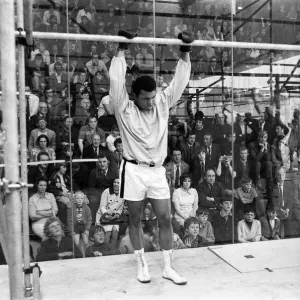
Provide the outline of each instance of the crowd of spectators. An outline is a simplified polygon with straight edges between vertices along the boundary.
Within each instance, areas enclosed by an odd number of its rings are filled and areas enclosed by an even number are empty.
[[[28,169],[28,181],[36,186],[29,191],[29,213],[32,231],[42,242],[36,260],[44,260],[88,256],[100,256],[133,253],[128,233],[128,215],[126,201],[119,198],[119,171],[123,152],[122,143],[113,113],[109,91],[109,74],[110,62],[117,49],[116,43],[35,39],[35,49],[28,53],[26,67],[28,162],[42,162]],[[299,156],[300,136],[299,122],[300,112],[295,110],[292,124],[284,124],[278,114],[274,117],[268,108],[263,113],[260,109],[253,90],[253,100],[259,114],[259,119],[255,119],[248,113],[238,113],[235,120],[229,121],[226,107],[212,119],[198,111],[186,122],[170,118],[168,149],[169,154],[165,161],[166,177],[170,188],[174,234],[174,249],[179,249],[237,242],[251,242],[300,236],[300,186],[298,181],[285,181],[286,170],[282,153],[282,144],[289,145],[292,166],[294,150]],[[86,34],[117,35],[118,30],[130,27],[136,29],[140,36],[174,38],[182,31],[189,31],[196,39],[213,40],[231,40],[228,4],[223,4],[201,1],[179,1],[178,10],[180,17],[165,17],[171,4],[166,4],[158,14],[154,33],[151,2],[145,1],[108,1],[79,0],[69,2],[68,11],[64,1],[34,1],[34,31],[63,32]],[[161,92],[167,88],[179,55],[175,47],[131,44],[126,54],[127,69],[126,82],[130,94],[132,82],[141,74],[152,74],[156,65],[157,92]],[[261,18],[261,22],[250,22],[238,29],[233,36],[237,41],[270,42],[270,29],[274,35],[272,42],[293,43],[300,42],[299,25],[270,26],[268,5],[254,17]],[[192,79],[213,75],[231,65],[231,49],[204,47],[192,52]],[[156,251],[160,249],[156,217],[150,203],[146,199],[143,213],[143,228],[145,251]],[[267,53],[263,51],[238,49],[235,54],[234,64],[248,64],[263,60]],[[295,6],[294,0],[287,4],[278,4],[278,19],[296,21],[300,15],[300,5]],[[89,162],[68,162],[72,159],[97,159]],[[66,162],[53,164],[45,161],[59,159]],[[233,30],[241,24],[241,20],[234,23]]]

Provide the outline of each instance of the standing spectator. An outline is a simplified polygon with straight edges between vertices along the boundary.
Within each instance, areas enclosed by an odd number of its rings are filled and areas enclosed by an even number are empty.
[[[210,222],[208,220],[209,211],[206,209],[198,209],[196,213],[197,217],[199,221],[199,235],[207,242],[207,246],[213,245],[215,241],[215,239],[212,226]]]
[[[37,128],[31,131],[28,143],[28,149],[31,153],[33,149],[39,135],[43,134],[47,136],[49,140],[49,147],[53,148],[54,151],[56,148],[56,136],[55,132],[47,128],[47,123],[45,119],[43,118],[39,118],[37,121]]]
[[[242,243],[255,242],[259,242],[261,239],[261,225],[259,220],[254,219],[255,217],[255,212],[252,206],[248,206],[250,207],[245,208],[244,215],[244,219],[238,222],[238,226],[237,230],[238,236],[238,242]]]
[[[91,144],[92,144],[92,136],[94,133],[98,133],[101,138],[101,144],[104,148],[106,146],[105,139],[105,134],[103,130],[101,128],[97,127],[97,120],[95,116],[90,116],[88,119],[88,125],[85,125],[81,127],[79,132],[78,139],[78,143],[80,152],[83,153],[83,148]]]
[[[207,131],[204,135],[204,146],[206,150],[206,166],[207,170],[209,168],[216,169],[218,165],[219,159],[221,155],[220,152],[220,146],[217,144],[213,143],[212,133],[208,132]]]
[[[116,168],[118,171],[120,168],[120,167],[123,157],[123,146],[121,138],[117,138],[114,142],[114,146],[116,149],[115,151],[111,153],[110,157],[111,161],[110,163],[112,167]]]
[[[51,16],[55,16],[56,18],[57,24],[60,24],[60,14],[58,10],[56,10],[56,7],[54,3],[50,6],[50,9],[45,11],[43,17],[43,24],[48,25],[46,26],[50,26],[50,20]]]
[[[271,240],[278,240],[280,239],[279,234],[280,236],[280,221],[277,217],[277,213],[276,210],[273,205],[268,205],[266,211],[266,215],[262,216],[260,219],[262,235],[261,241]]]
[[[231,196],[224,196],[220,198],[220,202],[221,210],[213,216],[212,220],[212,224],[215,238],[215,243],[216,245],[220,245],[227,244],[232,242],[236,236],[236,234],[233,235],[233,230],[232,209],[232,205],[233,205]]]
[[[229,132],[231,132],[231,125],[226,123],[225,120],[225,116],[223,113],[220,113],[216,114],[216,120],[215,118],[216,123],[212,125],[211,130],[214,134],[214,143],[220,144],[224,141],[225,137],[225,135]]]
[[[145,71],[149,71],[153,69],[153,63],[154,63],[153,59],[153,55],[149,53],[146,45],[142,45],[144,46],[141,46],[141,52],[136,55],[136,60],[135,62],[139,69]]]
[[[240,180],[245,177],[250,177],[250,170],[251,168],[250,163],[248,160],[249,151],[248,150],[246,147],[241,147],[239,151],[239,156],[237,157],[236,158],[234,165],[234,169],[236,173],[235,182],[234,186],[235,186],[236,189],[240,184]]]
[[[49,154],[50,160],[54,160],[56,159],[56,155],[54,150],[53,149],[48,147],[49,145],[49,140],[47,136],[47,135],[42,134],[40,135],[39,135],[36,141],[36,147],[32,148],[30,155],[30,161],[33,162],[37,161],[37,157],[40,152],[45,152]]]
[[[61,63],[57,62],[54,66],[55,71],[54,72],[50,77],[49,80],[49,85],[52,90],[57,93],[61,93],[67,89],[68,83],[68,78],[67,74],[63,73],[63,67]]]
[[[57,214],[58,210],[54,196],[50,193],[46,192],[47,186],[47,179],[42,177],[36,181],[37,193],[33,195],[33,196],[29,198],[29,216],[32,221],[32,229],[34,233],[44,240],[46,237],[44,234],[44,228],[45,224],[49,218],[53,217]]]
[[[92,76],[95,76],[97,71],[99,71],[103,73],[109,81],[109,79],[108,70],[105,64],[102,60],[99,59],[99,55],[97,54],[93,54],[91,58],[91,60],[86,63],[86,66],[89,72]]]
[[[192,161],[190,166],[191,168],[190,172],[192,176],[193,186],[193,187],[197,187],[197,185],[201,183],[205,180],[206,166],[206,156],[207,154],[205,149],[202,145],[197,152],[195,156]]]

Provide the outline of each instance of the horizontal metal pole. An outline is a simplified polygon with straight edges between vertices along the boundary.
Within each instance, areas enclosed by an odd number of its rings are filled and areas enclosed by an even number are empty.
[[[175,45],[186,45],[182,41],[178,39],[166,38],[140,37],[135,38],[130,40],[120,36],[104,35],[77,34],[60,33],[41,32],[33,32],[33,38],[46,39],[73,40],[90,41],[115,42],[147,44]],[[232,42],[228,41],[214,41],[200,40],[196,40],[189,45],[197,47],[210,46],[214,47],[237,48],[262,49],[269,50],[273,50],[300,51],[300,45],[277,44],[261,43]],[[19,35],[19,31],[15,31],[16,36]],[[25,36],[25,32],[22,32],[20,35]]]

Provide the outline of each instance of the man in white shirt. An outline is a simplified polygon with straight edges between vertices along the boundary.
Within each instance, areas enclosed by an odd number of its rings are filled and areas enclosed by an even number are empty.
[[[109,79],[108,70],[105,64],[102,60],[99,59],[99,55],[97,54],[93,54],[92,57],[92,59],[86,63],[86,66],[89,72],[92,76],[95,76],[96,72],[100,71],[101,72],[105,75],[107,79]]]
[[[156,81],[151,76],[141,76],[136,79],[132,86],[135,101],[130,101],[126,90],[125,81],[126,70],[125,51],[128,45],[120,42],[117,54],[112,60],[110,70],[110,92],[115,114],[123,143],[124,158],[120,167],[121,180],[120,197],[128,202],[130,220],[129,227],[130,237],[138,263],[138,270],[137,279],[141,282],[146,283],[151,281],[147,263],[144,256],[144,248],[141,236],[142,231],[141,222],[141,212],[143,205],[143,200],[147,197],[154,208],[158,218],[160,240],[165,266],[162,277],[172,280],[175,284],[186,284],[186,279],[178,275],[171,265],[173,250],[173,235],[171,223],[170,199],[170,193],[165,174],[165,169],[162,165],[167,154],[167,146],[169,109],[179,100],[189,80],[191,68],[189,52],[191,46],[181,46],[181,58],[178,63],[173,80],[163,93],[156,94]],[[179,38],[189,43],[193,40],[187,33],[179,34]],[[122,30],[118,34],[130,38],[135,37]]]

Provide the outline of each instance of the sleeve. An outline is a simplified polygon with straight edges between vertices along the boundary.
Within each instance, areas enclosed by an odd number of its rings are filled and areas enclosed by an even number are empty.
[[[237,229],[238,233],[237,231],[238,235],[238,242],[243,243],[248,242],[244,239],[243,235],[243,231],[242,226],[243,228],[242,222],[241,220],[238,224]]]
[[[92,250],[92,246],[91,246],[87,247],[87,248],[85,252],[85,257],[95,257],[95,256]]]
[[[214,208],[216,207],[216,203],[214,201],[210,201],[206,199],[206,196],[204,192],[204,186],[200,186],[198,189],[199,201],[199,206],[209,208]]]
[[[34,221],[38,220],[39,218],[36,214],[36,208],[34,203],[34,199],[35,198],[31,197],[29,199],[29,207],[28,205],[29,213],[29,217]]]
[[[168,100],[168,104],[171,108],[180,98],[189,81],[191,70],[191,64],[190,62],[188,63],[180,59],[177,64],[174,77],[170,84],[169,85],[163,92],[164,97]]]
[[[39,261],[58,260],[59,258],[57,249],[56,251],[54,251],[48,247],[48,245],[49,243],[47,239],[46,241],[42,242],[41,247],[36,257],[36,261],[38,262]]]
[[[99,132],[101,144],[106,142],[105,132],[101,129],[99,128],[100,129]]]
[[[103,251],[102,254],[104,256],[117,255],[121,254],[121,251],[119,249],[115,249],[110,246],[108,251]]]
[[[195,216],[196,216],[196,212],[198,208],[198,193],[196,189],[194,189],[194,199],[193,208],[192,215]]]
[[[92,223],[92,219],[91,210],[86,204],[87,219],[86,230],[87,230],[89,231],[91,227]]]
[[[71,225],[74,225],[73,220],[73,209],[75,208],[71,207],[68,207],[67,210],[67,220],[68,230],[70,234],[74,231],[74,227]]]
[[[107,189],[102,193],[101,197],[100,206],[99,208],[101,212],[101,214],[103,214],[107,213],[107,209],[106,209],[108,201],[109,193],[109,189]]]
[[[84,140],[85,136],[85,130],[82,128],[80,128],[78,136],[78,139],[80,139]]]
[[[50,195],[49,193],[51,207],[55,215],[57,214],[58,210],[58,209],[55,197],[54,196],[51,192]]]
[[[126,62],[124,57],[114,57],[111,62],[110,71],[109,69],[110,85],[110,93],[114,110],[115,114],[116,113],[125,108],[129,101],[129,97],[127,93],[125,82],[126,68]]]
[[[208,242],[212,242],[213,243],[215,242],[215,238],[212,226],[210,222],[207,222],[208,226],[207,230],[207,234],[206,238]]]
[[[34,147],[34,133],[35,132],[31,131],[28,143],[28,150],[31,151]]]
[[[123,210],[124,204],[124,199],[120,199],[122,202],[119,207],[116,213],[120,215],[121,215]]]
[[[96,177],[95,170],[93,170],[90,172],[88,185],[91,189],[91,187],[96,187]]]
[[[255,238],[254,238],[256,242],[260,241],[261,239],[262,234],[261,231],[261,224],[259,220],[255,220],[257,224],[257,229],[256,233]]]

